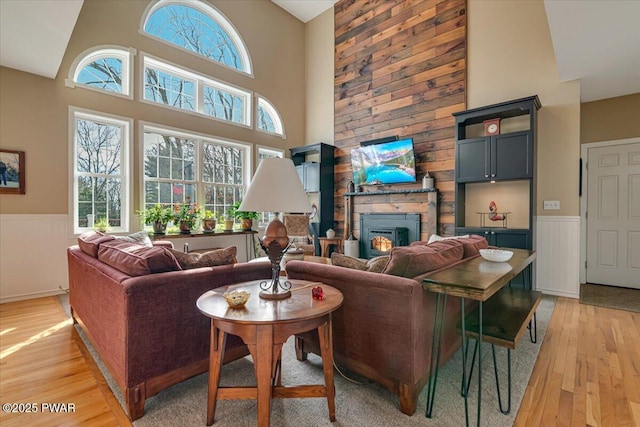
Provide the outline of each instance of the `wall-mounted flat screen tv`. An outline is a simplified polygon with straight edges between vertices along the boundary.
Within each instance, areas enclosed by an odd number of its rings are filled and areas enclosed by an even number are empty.
[[[354,181],[355,185],[383,185],[390,184],[411,183],[416,181],[415,166],[415,161],[412,138],[408,138],[395,141],[363,146],[351,150],[351,161]]]

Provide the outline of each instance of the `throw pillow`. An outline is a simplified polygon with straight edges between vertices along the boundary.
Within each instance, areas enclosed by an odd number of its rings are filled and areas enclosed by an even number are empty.
[[[150,247],[135,243],[125,241],[118,239],[114,239],[100,244],[98,252],[98,259],[104,263],[132,277],[163,272],[181,270],[180,265],[168,248],[162,247]]]
[[[146,231],[143,230],[138,232],[131,234],[127,236],[115,236],[115,238],[124,241],[133,243],[137,243],[152,248],[153,244]]]
[[[81,251],[95,258],[99,257],[98,256],[98,250],[101,243],[110,241],[115,239],[114,236],[108,235],[98,231],[88,231],[78,236],[78,245]]]
[[[364,271],[368,270],[367,269],[367,261],[341,254],[337,252],[333,252],[331,255],[331,261],[332,265],[337,266]]]
[[[182,268],[183,269],[191,269],[205,267],[210,267],[237,263],[237,249],[235,245],[227,248],[213,250],[208,252],[200,253],[186,253],[171,249],[170,250],[173,254]]]
[[[389,261],[390,257],[389,255],[384,255],[375,257],[367,261],[367,271],[372,272],[378,273],[382,273]]]
[[[392,248],[389,261],[382,273],[387,274],[404,277],[411,278],[442,268],[462,259],[463,253],[463,245],[456,239],[449,239],[435,242],[427,245],[408,246],[401,246]]]
[[[434,242],[437,241],[455,239],[466,238],[470,237],[469,235],[455,236],[450,236],[446,237],[440,236],[436,234],[432,234],[431,236],[430,234],[428,241],[426,242],[421,241],[417,242],[412,242],[411,245],[429,244]]]
[[[332,265],[348,268],[364,271],[379,273],[383,271],[389,259],[389,256],[385,255],[380,256],[367,260],[352,257],[335,252],[332,252],[331,257]]]

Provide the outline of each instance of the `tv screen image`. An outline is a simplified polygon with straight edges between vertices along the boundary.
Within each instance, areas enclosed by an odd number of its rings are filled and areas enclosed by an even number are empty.
[[[415,166],[415,160],[413,146],[413,139],[409,138],[396,141],[358,147],[351,150],[351,161],[353,173],[354,185],[383,185],[388,184],[411,183],[416,181]]]

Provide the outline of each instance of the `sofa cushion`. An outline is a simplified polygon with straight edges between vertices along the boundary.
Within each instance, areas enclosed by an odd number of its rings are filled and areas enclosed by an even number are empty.
[[[479,249],[485,249],[489,247],[488,243],[485,237],[480,236],[476,235],[470,235],[469,237],[463,238],[457,240],[462,243],[463,247],[463,258],[466,258],[479,255]]]
[[[485,249],[489,247],[488,243],[485,237],[477,235],[468,235],[447,237],[443,237],[436,235],[431,235],[428,242],[422,241],[416,241],[411,243],[410,246],[425,246],[438,241],[451,240],[456,240],[462,243],[463,247],[463,258],[479,255],[479,249]]]
[[[116,269],[132,277],[163,272],[181,270],[180,265],[168,248],[155,246],[151,247],[118,239],[114,239],[100,244],[98,251],[98,259]]]
[[[382,272],[389,259],[389,255],[383,255],[367,260],[357,258],[341,254],[337,252],[332,252],[331,257],[332,265],[353,269],[378,273]]]
[[[457,261],[461,260],[464,252],[462,243],[455,239],[438,241],[427,245],[401,246],[392,248],[389,261],[382,273],[387,274],[404,277],[411,278],[445,267]]]
[[[218,249],[202,253],[186,253],[171,249],[170,250],[175,257],[183,270],[205,267],[210,267],[237,263],[237,246],[231,246],[226,248]]]
[[[98,256],[98,248],[101,243],[110,241],[115,239],[115,236],[107,235],[98,231],[88,231],[78,236],[78,244],[81,250],[85,253],[95,258],[99,257]]]

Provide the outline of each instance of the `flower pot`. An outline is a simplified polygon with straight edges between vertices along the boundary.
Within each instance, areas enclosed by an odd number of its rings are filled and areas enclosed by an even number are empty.
[[[241,228],[244,230],[252,230],[253,220],[250,218],[246,219],[241,219]]]
[[[216,224],[216,220],[214,219],[204,219],[203,222],[203,231],[206,232],[212,232],[215,230]]]
[[[233,229],[234,224],[234,220],[224,220],[224,230],[227,231],[232,231]]]
[[[166,232],[167,223],[158,222],[154,222],[152,225],[154,234],[157,235],[164,235]]]
[[[182,234],[190,234],[191,232],[191,224],[183,221],[182,220],[179,224],[180,232]]]

